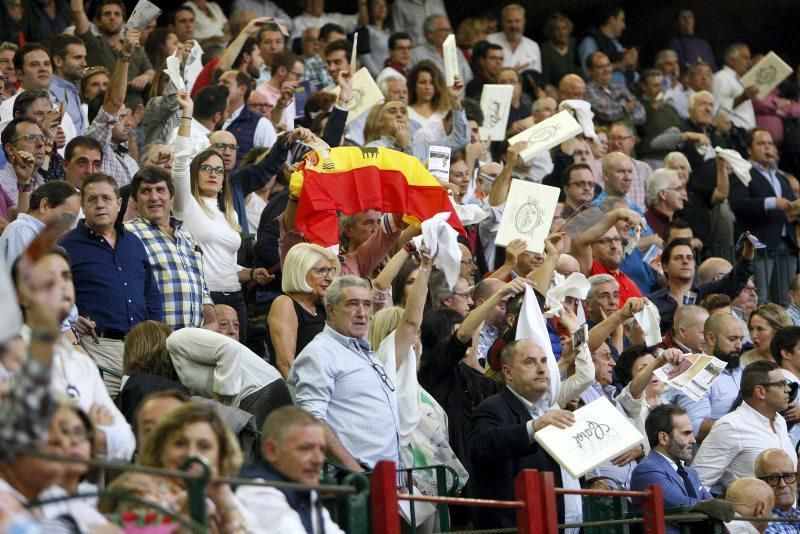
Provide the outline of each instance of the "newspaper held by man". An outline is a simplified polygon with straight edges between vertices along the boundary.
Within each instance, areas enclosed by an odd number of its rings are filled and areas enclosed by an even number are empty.
[[[159,16],[163,12],[159,7],[148,0],[139,0],[133,10],[125,25],[126,29],[143,29]]]
[[[726,367],[726,362],[713,356],[702,354],[684,355],[684,358],[679,365],[667,364],[655,370],[654,374],[659,380],[689,396],[692,400],[699,401]]]

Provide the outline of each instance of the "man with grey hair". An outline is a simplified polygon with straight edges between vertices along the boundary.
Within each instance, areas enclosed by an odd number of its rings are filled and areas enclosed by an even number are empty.
[[[408,90],[406,80],[397,75],[384,77],[378,84],[378,86],[386,101],[399,101],[408,104]]]
[[[752,66],[750,49],[745,43],[734,43],[727,47],[723,56],[725,65],[722,69],[715,73],[712,84],[712,91],[716,99],[720,102],[721,106],[730,116],[735,126],[748,130],[756,127],[755,114],[752,99],[759,93],[756,86],[743,87],[739,80]]]
[[[448,18],[440,14],[432,14],[427,17],[423,23],[424,39],[414,39],[413,43],[420,43],[415,46],[413,53],[412,67],[424,60],[432,61],[443,74],[445,71],[443,53],[443,43],[448,36],[454,32]],[[459,48],[456,49],[458,68],[458,74],[465,85],[473,79],[473,73],[465,57]]]
[[[400,449],[400,426],[395,393],[395,385],[389,376],[394,370],[387,371],[372,349],[366,338],[372,314],[372,296],[369,282],[356,276],[346,275],[333,280],[325,295],[326,327],[300,353],[293,363],[287,381],[295,390],[295,404],[325,424],[326,455],[347,468],[358,472],[373,468],[378,461],[389,460],[401,464]]]
[[[662,84],[664,93],[663,97],[665,102],[676,102],[686,110],[688,103],[688,95],[683,84],[680,82],[681,72],[678,55],[676,52],[670,49],[663,49],[656,54],[654,62],[654,67],[663,74]]]
[[[692,171],[692,179],[687,184],[687,201],[681,216],[692,228],[696,237],[704,244],[713,242],[720,246],[729,246],[733,244],[732,214],[727,204],[730,187],[726,163],[718,157],[707,159],[705,155],[710,147],[734,148],[726,138],[718,134],[713,125],[714,113],[714,97],[709,91],[698,91],[689,97],[689,119],[683,128],[671,127],[651,141],[651,146],[656,149],[678,150],[684,154]]]
[[[676,171],[667,169],[656,169],[647,185],[646,200],[649,207],[645,213],[645,218],[652,230],[663,239],[667,225],[673,220],[676,212],[682,210],[687,199],[686,186],[682,183]]]
[[[502,31],[490,34],[486,38],[489,42],[501,46],[503,50],[503,66],[513,68],[519,72],[530,70],[542,71],[541,51],[537,43],[524,35],[526,23],[525,8],[519,4],[509,4],[502,9],[500,18]]]

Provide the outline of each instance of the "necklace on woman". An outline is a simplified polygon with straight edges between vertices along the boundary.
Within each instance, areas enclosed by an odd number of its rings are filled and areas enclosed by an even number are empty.
[[[305,303],[298,299],[293,297],[291,297],[294,301],[298,303],[306,311],[313,316],[317,316],[317,311],[315,306],[313,309],[309,309],[309,308]]]

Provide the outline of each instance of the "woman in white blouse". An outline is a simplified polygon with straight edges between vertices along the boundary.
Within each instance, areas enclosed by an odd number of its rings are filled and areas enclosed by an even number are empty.
[[[263,268],[243,268],[237,264],[237,253],[241,244],[241,230],[233,204],[232,189],[220,155],[212,149],[205,150],[195,155],[192,149],[191,132],[191,119],[193,111],[193,102],[187,93],[179,92],[177,98],[182,114],[174,148],[176,154],[173,166],[173,176],[175,191],[173,210],[178,219],[182,220],[197,242],[203,258],[203,273],[214,304],[227,304],[235,309],[240,323],[240,339],[246,340],[247,316],[241,284],[253,281],[263,285],[275,278]]]
[[[435,64],[430,61],[426,60],[417,64],[410,72],[407,80],[408,94],[408,115],[410,120],[415,121],[422,126],[414,135],[414,142],[423,141],[436,142],[447,136],[443,123],[444,118],[451,107],[450,100],[450,94],[445,84],[444,76]]]

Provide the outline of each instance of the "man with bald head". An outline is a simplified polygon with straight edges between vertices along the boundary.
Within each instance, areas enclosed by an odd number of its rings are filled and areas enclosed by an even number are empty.
[[[216,306],[217,328],[217,332],[237,341],[239,341],[240,330],[240,326],[237,313],[233,308],[227,305],[222,304]]]
[[[717,420],[729,412],[739,393],[739,387],[743,370],[740,364],[743,336],[743,328],[737,318],[732,315],[719,313],[710,316],[705,322],[703,332],[705,346],[704,353],[718,358],[726,362],[726,368],[701,399],[695,401],[672,387],[662,394],[663,401],[678,405],[686,411],[692,421],[693,431],[698,443],[701,443]]]
[[[557,262],[556,267],[556,271],[565,278],[569,277],[573,273],[580,272],[580,266],[577,260],[572,256],[568,254],[561,254]]]
[[[618,122],[611,125],[608,134],[608,151],[622,153],[630,158],[633,170],[630,189],[625,196],[626,200],[631,204],[637,207],[639,211],[643,212],[646,208],[645,201],[645,189],[652,173],[652,167],[643,161],[633,158],[633,149],[637,139],[635,130],[628,124],[624,122]]]
[[[500,300],[487,314],[484,320],[484,326],[480,331],[477,349],[477,357],[480,362],[486,360],[488,351],[491,346],[505,331],[510,325],[507,320],[507,303],[513,295],[508,295]],[[493,295],[498,292],[505,282],[495,278],[488,278],[481,281],[475,286],[472,297],[476,308],[485,302]]]
[[[558,87],[558,95],[559,101],[570,100],[585,100],[586,84],[580,76],[576,74],[566,74],[560,81]]]
[[[780,449],[767,449],[756,457],[754,469],[757,478],[767,483],[772,489],[774,497],[774,504],[771,515],[776,517],[800,519],[800,510],[794,506],[797,496],[797,471],[792,462],[792,458]],[[770,534],[775,533],[797,532],[799,523],[771,523],[765,531]]]
[[[678,308],[674,316],[674,320],[672,332],[672,340],[674,345],[685,353],[699,354],[704,352],[705,346],[704,325],[709,316],[709,312],[705,309],[697,305],[686,305]]]
[[[514,478],[522,469],[534,469],[553,472],[556,487],[563,487],[570,482],[557,463],[534,439],[534,434],[550,424],[563,429],[575,422],[573,414],[558,407],[550,408],[549,397],[550,380],[561,378],[551,377],[548,365],[548,358],[543,349],[531,340],[517,340],[507,345],[501,354],[502,370],[506,386],[498,393],[489,397],[478,406],[473,414],[473,424],[468,441],[473,467],[474,488],[477,498],[512,499],[514,494]],[[515,511],[487,509],[474,514],[475,527],[479,529],[516,527]],[[559,522],[569,521],[576,516],[565,515],[565,501],[571,497],[557,496]],[[580,499],[568,500],[570,510],[580,510]],[[497,451],[505,451],[500,456]]]
[[[773,492],[767,483],[754,477],[744,477],[732,483],[726,492],[725,499],[734,507],[735,517],[770,517],[775,503]],[[740,521],[735,520],[724,524],[728,534],[755,534],[764,533],[769,525],[768,520],[758,522]]]
[[[628,200],[628,196],[631,191],[634,177],[634,161],[624,153],[615,151],[605,155],[602,160],[602,170],[604,182],[603,191],[595,198],[591,205],[599,207],[604,200],[609,197],[625,197],[628,208],[636,212],[642,217],[644,213],[642,208]],[[649,230],[644,219],[641,224]]]

